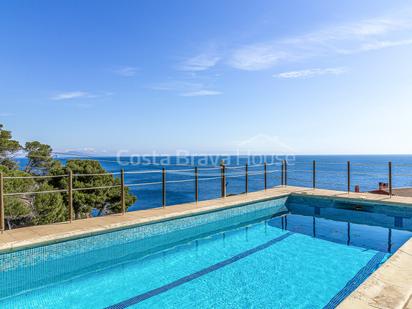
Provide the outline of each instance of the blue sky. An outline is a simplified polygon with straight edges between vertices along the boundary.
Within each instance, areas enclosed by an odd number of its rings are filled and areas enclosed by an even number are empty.
[[[403,1],[154,1],[2,1],[0,5],[0,120],[20,141],[37,140],[50,144],[57,151],[75,150],[92,153],[170,153],[183,150],[195,153],[221,153],[236,152],[317,154],[412,153],[410,138],[412,130],[412,3]]]

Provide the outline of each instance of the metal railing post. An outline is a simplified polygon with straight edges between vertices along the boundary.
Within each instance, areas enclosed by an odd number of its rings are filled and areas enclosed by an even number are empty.
[[[4,201],[4,181],[3,174],[4,173],[0,172],[0,229],[2,233],[5,229],[5,219],[4,210],[5,206]]]
[[[225,167],[224,163],[221,163],[221,196],[222,198],[226,197],[226,182],[225,171]]]
[[[392,194],[392,162],[390,162],[392,161],[388,162],[388,174],[389,190],[389,194],[391,198]]]
[[[69,222],[71,223],[73,220],[73,174],[71,170],[69,170],[68,173],[68,204]]]
[[[264,164],[264,190],[267,190],[267,165],[265,161]]]
[[[199,198],[198,192],[199,187],[198,176],[198,168],[196,165],[195,170],[195,198],[196,203],[198,202]]]
[[[317,161],[313,160],[312,171],[312,179],[313,189],[317,188],[316,187],[316,162]]]
[[[121,169],[121,174],[120,172],[121,178],[120,176],[121,182],[121,193],[120,191],[121,204],[122,214],[124,215],[126,211],[125,198],[125,188],[124,173],[124,169]]]
[[[347,190],[348,194],[350,192],[351,182],[351,174],[350,161],[347,161]]]
[[[245,192],[247,195],[248,191],[248,165],[246,162],[245,167]]]
[[[166,206],[166,171],[164,167],[162,169],[162,207],[165,208]]]

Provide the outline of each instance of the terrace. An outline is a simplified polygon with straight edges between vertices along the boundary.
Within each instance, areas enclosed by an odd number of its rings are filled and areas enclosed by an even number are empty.
[[[230,177],[230,173],[226,175],[224,166],[220,176],[222,181],[221,192],[221,198],[203,201],[199,201],[197,192],[195,202],[187,203],[166,207],[165,203],[166,195],[165,187],[166,183],[164,168],[162,180],[163,207],[116,214],[47,225],[30,226],[17,229],[1,231],[0,240],[0,253],[8,253],[26,249],[94,235],[160,222],[197,215],[204,214],[248,204],[271,200],[282,197],[297,196],[324,198],[332,198],[337,201],[346,201],[393,206],[412,207],[412,197],[396,196],[389,194],[382,195],[365,192],[340,191],[317,188],[315,162],[312,167],[312,187],[293,186],[287,185],[287,166],[283,163],[280,172],[281,185],[271,188],[267,188],[267,180],[268,174],[266,164],[262,173],[265,190],[233,195],[226,195],[226,177]],[[370,308],[374,307],[385,308],[404,308],[412,305],[410,301],[412,294],[412,238],[401,247],[375,272],[340,304],[340,308]],[[389,174],[390,192],[392,179],[391,164],[389,164]],[[350,188],[350,167],[348,163],[348,188]],[[124,186],[124,175],[121,171],[122,182],[120,186]],[[248,184],[248,175],[246,175],[246,192]],[[196,190],[198,190],[198,179],[196,178]],[[72,192],[73,188],[69,187],[68,192]]]

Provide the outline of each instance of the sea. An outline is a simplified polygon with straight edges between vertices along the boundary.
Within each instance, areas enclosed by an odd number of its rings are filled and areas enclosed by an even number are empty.
[[[269,188],[281,185],[282,161],[287,160],[287,185],[313,187],[313,161],[315,161],[315,184],[317,188],[331,189],[346,191],[348,187],[348,160],[350,164],[350,189],[354,190],[357,185],[361,191],[368,191],[378,189],[379,182],[389,183],[389,162],[391,162],[393,188],[412,187],[412,155],[318,155],[270,156],[265,156],[175,156],[141,157],[58,157],[63,163],[71,159],[98,160],[105,169],[118,177],[121,169],[125,171],[125,183],[137,198],[136,203],[130,207],[129,211],[161,207],[163,202],[162,189],[163,168],[166,182],[165,191],[166,207],[195,201],[195,175],[194,168],[198,166],[198,201],[217,198],[221,196],[221,163],[225,163],[226,189],[226,195],[243,194],[246,190],[246,163],[248,167],[248,192],[263,190],[265,186],[264,170],[266,161],[266,187]],[[18,159],[21,169],[26,163],[27,159]]]

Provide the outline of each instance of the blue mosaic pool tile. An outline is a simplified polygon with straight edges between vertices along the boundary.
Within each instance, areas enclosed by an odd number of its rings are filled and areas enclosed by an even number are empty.
[[[256,247],[243,252],[230,258],[210,266],[201,270],[197,272],[184,277],[165,285],[134,297],[117,304],[107,307],[107,309],[119,309],[126,308],[141,302],[147,299],[158,295],[186,283],[196,279],[209,273],[231,264],[239,260],[247,257],[255,253],[265,249],[279,242],[294,234],[289,232],[285,234]]]

